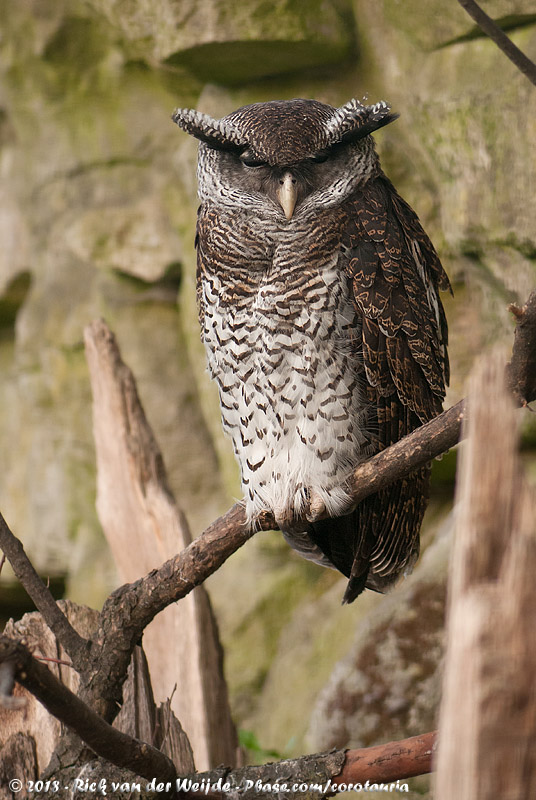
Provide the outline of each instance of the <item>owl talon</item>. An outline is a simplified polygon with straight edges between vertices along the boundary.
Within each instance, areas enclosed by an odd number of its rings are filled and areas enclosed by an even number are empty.
[[[307,531],[308,526],[304,518],[295,516],[292,512],[288,510],[282,513],[274,512],[275,519],[280,530],[291,533],[297,533]]]
[[[309,509],[306,517],[309,522],[314,522],[319,520],[324,514],[326,510],[325,503],[319,495],[312,490],[310,496]]]

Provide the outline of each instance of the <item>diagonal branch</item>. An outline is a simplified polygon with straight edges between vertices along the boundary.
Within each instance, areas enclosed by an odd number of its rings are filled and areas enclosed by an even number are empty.
[[[3,690],[8,697],[14,679],[33,694],[52,714],[80,737],[95,753],[114,765],[151,780],[157,776],[159,782],[170,782],[172,789],[165,796],[196,798],[201,797],[223,798],[229,796],[228,791],[212,791],[211,787],[224,783],[246,800],[259,796],[257,783],[322,784],[324,795],[330,796],[344,790],[342,786],[390,782],[430,772],[436,744],[436,733],[432,732],[404,740],[362,749],[307,755],[294,759],[231,770],[223,768],[181,779],[176,785],[177,771],[171,760],[159,750],[115,729],[93,711],[52,674],[50,670],[33,657],[24,645],[5,636],[0,636],[0,670],[6,668],[10,675]],[[192,784],[204,787],[201,792],[189,789]]]
[[[107,723],[58,680],[48,668],[35,659],[23,645],[5,636],[0,636],[0,663],[9,665],[13,670],[16,681],[27,689],[46,707],[48,711],[74,731],[94,752],[117,766],[127,768],[136,774],[150,779],[160,775],[164,781],[174,781],[176,777],[176,770],[171,760],[160,751],[150,745],[133,738],[117,730]]]
[[[132,649],[145,628],[156,615],[170,604],[184,597],[213,573],[255,533],[248,528],[243,504],[237,503],[180,553],[135,583],[123,585],[110,596],[103,607],[99,629],[92,643],[92,657],[98,662],[106,651],[107,671],[110,676],[126,673]],[[356,502],[373,493],[444,452],[458,441],[463,413],[463,400],[460,403],[410,434],[398,443],[373,457],[355,470],[352,481]],[[109,677],[107,687],[101,685],[101,710],[106,719],[113,719],[117,701],[116,688]],[[258,528],[268,530],[276,527],[272,515],[264,514]]]
[[[243,504],[237,503],[228,512],[218,519],[187,547],[177,555],[139,581],[120,587],[108,600],[103,609],[103,615],[114,613],[123,603],[128,607],[129,621],[133,627],[131,635],[136,639],[153,617],[169,604],[182,598],[213,573],[255,533],[248,529]],[[458,442],[464,411],[464,400],[459,403],[380,453],[370,458],[355,470],[351,479],[352,495],[357,503],[450,449]],[[269,530],[276,528],[275,520],[266,512],[259,521],[259,530]]]
[[[457,444],[460,438],[462,421],[465,413],[465,401],[461,400],[457,404],[400,440],[361,464],[355,469],[350,479],[351,493],[356,504],[371,494],[375,493],[446,452]]]
[[[72,660],[74,668],[80,670],[88,648],[88,642],[73,628],[34,568],[24,550],[22,543],[11,531],[0,513],[0,548],[8,559],[16,576],[19,580],[48,625]]]
[[[457,0],[460,4],[473,19],[485,34],[494,41],[501,50],[528,79],[536,86],[536,64],[523,53],[500,28],[480,7],[474,0]]]

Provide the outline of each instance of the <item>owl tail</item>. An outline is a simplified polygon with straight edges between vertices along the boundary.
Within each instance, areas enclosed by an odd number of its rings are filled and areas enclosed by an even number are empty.
[[[388,591],[401,576],[410,573],[419,553],[419,533],[428,498],[430,468],[425,467],[362,501],[353,512],[343,517],[324,520],[312,524],[309,536],[337,569],[350,579],[343,598],[343,603],[351,603],[366,588],[382,593]]]

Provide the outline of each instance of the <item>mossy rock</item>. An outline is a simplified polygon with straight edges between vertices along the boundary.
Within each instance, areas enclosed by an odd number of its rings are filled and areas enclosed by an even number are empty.
[[[115,0],[90,0],[91,7],[119,32],[130,58],[141,58],[149,62],[164,61],[169,65],[185,66],[201,80],[235,84],[270,75],[296,71],[302,68],[337,62],[345,59],[353,49],[353,31],[351,5],[346,1],[315,0],[308,3],[301,0],[273,3],[257,0],[246,3],[223,0],[187,0],[169,0],[156,4],[147,0],[130,0],[120,3]]]

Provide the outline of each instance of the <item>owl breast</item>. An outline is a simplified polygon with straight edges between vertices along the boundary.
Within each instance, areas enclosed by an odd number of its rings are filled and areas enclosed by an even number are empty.
[[[240,467],[247,514],[250,525],[262,510],[272,511],[281,529],[288,530],[304,515],[311,518],[323,505],[331,517],[346,511],[350,499],[342,484],[367,451],[370,437],[367,427],[367,411],[361,389],[364,382],[358,350],[362,325],[351,299],[348,281],[338,264],[341,234],[339,216],[328,210],[319,216],[298,215],[288,222],[276,218],[262,220],[244,212],[234,214],[204,206],[199,223],[199,296],[203,338],[207,349],[209,372],[218,384],[224,430],[231,436]]]

